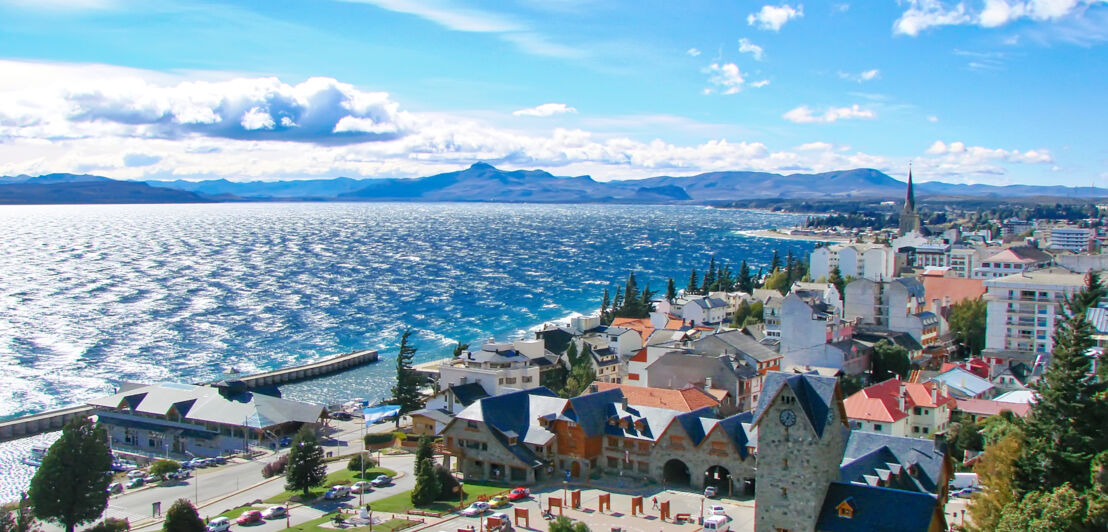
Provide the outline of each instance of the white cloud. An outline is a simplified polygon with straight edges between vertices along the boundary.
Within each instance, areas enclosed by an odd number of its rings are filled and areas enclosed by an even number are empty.
[[[894,33],[915,36],[928,28],[951,25],[975,25],[987,28],[999,27],[1020,19],[1027,18],[1036,21],[1054,21],[1072,16],[1080,16],[1089,5],[1108,3],[1108,0],[985,0],[980,10],[967,7],[964,1],[953,4],[939,0],[908,0],[908,7],[894,23]]]
[[[795,8],[787,4],[783,4],[779,6],[765,5],[757,12],[747,16],[748,25],[752,26],[756,25],[761,29],[779,31],[790,19],[803,17],[803,6],[799,5]]]
[[[818,141],[801,144],[794,149],[801,151],[827,151],[833,149],[833,145],[829,143]]]
[[[949,164],[954,164],[966,166],[979,165],[993,161],[1001,161],[1013,163],[1036,164],[1043,164],[1052,163],[1053,159],[1049,151],[1044,149],[1023,151],[981,147],[982,146],[967,146],[964,142],[956,141],[948,144],[938,139],[926,150],[926,154],[939,157],[939,161]]]
[[[719,88],[723,94],[729,95],[739,93],[742,89],[745,81],[739,68],[735,63],[725,63],[723,64],[713,63],[703,70],[709,74],[708,82]]]
[[[870,69],[856,74],[845,72],[839,72],[838,74],[840,78],[861,83],[874,80],[880,78],[880,69]]]
[[[739,41],[740,46],[739,49],[740,53],[749,53],[757,61],[762,61],[764,56],[764,51],[762,47],[755,44],[746,38],[740,38]]]
[[[770,84],[770,82],[767,78],[763,80],[756,81],[750,83],[750,86],[754,88],[761,88],[766,86]]]
[[[513,115],[518,116],[547,117],[558,114],[564,114],[569,113],[573,114],[577,113],[577,109],[562,103],[547,103],[535,107],[514,111]]]
[[[936,116],[932,115],[927,117],[928,122],[935,123],[939,122],[939,118]]]
[[[700,55],[701,55],[701,51],[696,48],[689,48],[691,49],[687,50],[686,54],[692,57],[696,57]]]
[[[830,107],[821,114],[816,114],[806,105],[802,105],[787,112],[782,116],[787,120],[796,123],[832,123],[839,120],[858,119],[872,119],[876,118],[876,114],[871,110],[861,108],[859,105],[855,104],[850,107]]]

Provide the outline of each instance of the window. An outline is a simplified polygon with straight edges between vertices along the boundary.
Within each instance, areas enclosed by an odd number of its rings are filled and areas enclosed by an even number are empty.
[[[915,407],[914,410],[914,414],[917,415],[921,415],[922,411],[922,409],[918,407]]]
[[[917,426],[913,426],[913,433],[919,433],[919,427]]]
[[[784,458],[783,461],[783,468],[788,470],[789,464],[788,458]]]
[[[467,421],[466,428],[469,430],[478,430],[478,423],[475,421]]]
[[[876,422],[873,426],[873,430],[876,431],[881,431],[883,427],[881,424],[876,424]]]
[[[928,434],[929,432],[929,428],[924,426],[922,430],[924,434]]]

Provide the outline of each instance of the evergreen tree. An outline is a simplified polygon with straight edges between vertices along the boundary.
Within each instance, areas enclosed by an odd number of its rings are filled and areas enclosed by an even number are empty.
[[[575,397],[583,393],[587,388],[596,378],[595,371],[591,360],[592,356],[591,347],[586,343],[580,356],[572,368],[565,387],[560,393],[561,397],[568,398]]]
[[[827,282],[835,286],[839,293],[840,299],[845,298],[845,287],[846,283],[837,264],[830,271]]]
[[[696,271],[694,267],[691,272],[687,285],[685,289],[685,295],[693,295],[699,293],[698,282],[698,276]]]
[[[710,259],[710,263],[708,269],[705,273],[701,285],[701,291],[703,294],[707,294],[716,287],[717,274],[714,256]]]
[[[754,283],[749,266],[745,260],[742,260],[738,274],[737,283],[739,291],[747,293],[752,293],[754,289]]]
[[[729,292],[733,291],[735,282],[729,264],[724,264],[719,270],[717,281],[717,291]]]
[[[95,426],[87,418],[77,417],[65,425],[60,438],[50,447],[32,479],[28,495],[35,517],[57,523],[69,532],[73,532],[78,525],[95,521],[106,508],[109,496],[106,490],[111,480],[112,455],[108,447],[106,430]]]
[[[986,303],[981,297],[972,300],[968,299],[953,305],[948,321],[951,331],[960,347],[959,351],[963,357],[979,355],[985,345],[986,322]]]
[[[797,279],[796,272],[796,266],[794,257],[791,248],[787,253],[785,264],[785,270],[787,274],[788,284],[790,285]]]
[[[771,273],[776,271],[781,268],[781,261],[778,250],[775,249],[772,256],[771,262],[769,268]]]
[[[676,292],[675,283],[673,279],[669,278],[667,282],[665,297],[667,301],[671,303],[675,301],[677,295]]]
[[[324,462],[324,453],[311,427],[304,425],[296,434],[291,444],[286,472],[286,489],[290,491],[301,491],[306,499],[310,494],[310,488],[322,485],[326,479],[326,466]]]
[[[578,354],[578,350],[575,342],[571,340],[567,349],[565,353],[566,359],[569,364],[571,368],[577,365]]]
[[[434,502],[440,495],[442,487],[435,469],[434,463],[430,459],[426,459],[421,462],[417,463],[416,484],[415,488],[411,491],[411,501],[414,506],[419,507],[424,507]]]
[[[879,383],[894,377],[906,379],[911,368],[911,363],[908,357],[907,349],[886,340],[882,340],[875,344],[871,362],[873,382]]]
[[[43,532],[34,517],[32,509],[27,505],[27,495],[24,493],[18,505],[8,507],[0,506],[0,532]]]
[[[458,342],[453,351],[453,357],[458,358],[464,354],[469,347],[469,343],[464,343]]]
[[[600,310],[602,319],[609,314],[609,308],[611,303],[610,296],[608,288],[605,288],[603,292],[601,306]]]
[[[203,532],[206,528],[204,521],[201,519],[195,507],[187,499],[177,499],[170,507],[166,513],[162,529],[166,532]]]
[[[412,364],[417,348],[413,347],[408,343],[412,330],[407,328],[402,334],[400,346],[396,362],[396,384],[391,390],[393,395],[392,402],[400,407],[400,411],[396,419],[396,425],[399,426],[400,417],[410,412],[420,409],[422,405],[422,397],[420,389],[425,383],[425,378],[413,369]]]
[[[743,326],[747,318],[750,314],[750,304],[744,299],[740,304],[737,310],[733,313],[732,318],[731,326],[735,328],[739,328]]]
[[[415,463],[420,466],[426,463],[428,463],[434,466],[434,462],[432,440],[430,436],[424,435],[420,437],[417,449],[415,455]]]
[[[639,303],[638,299],[639,295],[636,279],[633,272],[630,272],[624,288],[624,295],[623,304],[621,310],[625,308],[635,308]]]

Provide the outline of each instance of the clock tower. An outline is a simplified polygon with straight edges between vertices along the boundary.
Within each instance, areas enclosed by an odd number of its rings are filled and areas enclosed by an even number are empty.
[[[758,449],[756,479],[756,532],[776,532],[781,531],[806,532],[814,530],[829,484],[840,479],[839,469],[848,433],[842,401],[836,378],[772,372],[766,375],[765,387],[754,419],[758,430]]]

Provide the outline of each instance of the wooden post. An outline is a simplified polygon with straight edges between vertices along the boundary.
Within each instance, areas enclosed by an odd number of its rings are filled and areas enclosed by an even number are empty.
[[[603,512],[606,510],[611,511],[610,498],[610,494],[605,493],[600,495],[599,494],[598,507],[598,511]]]
[[[529,519],[529,514],[528,509],[524,508],[518,508],[517,506],[514,510],[515,523],[517,527],[521,525],[521,521],[524,523],[523,528],[530,528]]]
[[[660,503],[659,520],[665,520],[670,518],[670,501],[664,501]]]
[[[575,490],[570,493],[570,507],[574,509],[580,509],[581,505],[581,490]]]
[[[636,496],[631,499],[631,515],[636,516],[639,514],[643,513],[643,496]]]

